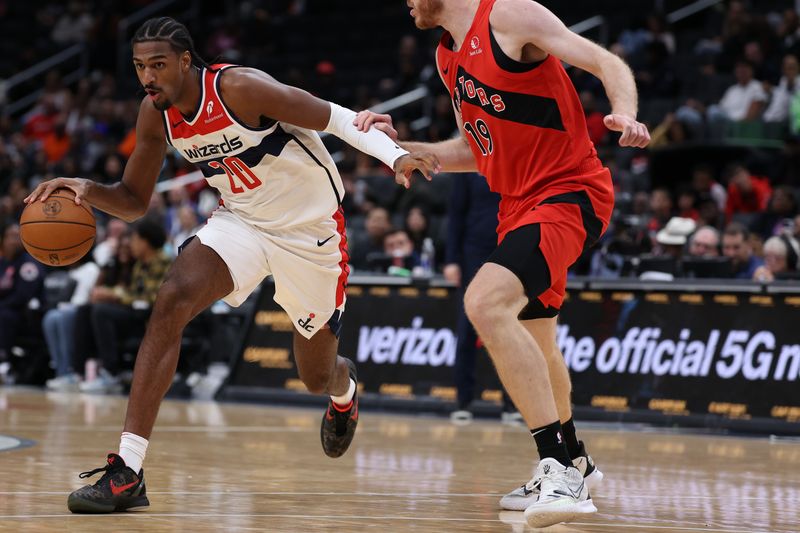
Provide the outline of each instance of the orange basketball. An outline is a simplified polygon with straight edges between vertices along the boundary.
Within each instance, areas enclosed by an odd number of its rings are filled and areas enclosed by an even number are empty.
[[[22,243],[29,254],[42,263],[52,266],[66,266],[78,261],[91,249],[95,238],[95,218],[90,207],[85,204],[76,205],[74,201],[75,194],[70,189],[62,188],[55,191],[43,203],[38,199],[25,207],[20,219],[20,231]]]

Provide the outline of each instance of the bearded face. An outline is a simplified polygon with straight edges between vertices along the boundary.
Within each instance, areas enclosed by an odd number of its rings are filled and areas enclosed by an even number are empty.
[[[414,18],[415,24],[419,29],[431,29],[439,26],[438,18],[443,8],[443,0],[409,0],[408,4],[412,9],[411,14]]]

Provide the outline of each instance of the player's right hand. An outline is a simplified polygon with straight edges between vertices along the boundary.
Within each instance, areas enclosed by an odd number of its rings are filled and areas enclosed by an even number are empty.
[[[354,125],[359,131],[366,132],[373,126],[378,130],[384,133],[388,136],[396,143],[398,139],[398,133],[393,126],[391,115],[385,114],[378,114],[368,110],[358,112],[354,121]]]
[[[80,206],[82,199],[87,195],[90,180],[82,178],[71,178],[59,177],[57,178],[40,183],[29,196],[25,198],[24,202],[29,205],[38,199],[43,202],[56,190],[60,188],[67,188],[74,192],[75,196],[74,202]]]
[[[410,177],[416,169],[423,174],[429,181],[432,180],[432,176],[441,170],[441,166],[438,159],[434,154],[427,152],[414,152],[402,156],[397,159],[394,164],[395,178],[396,183],[402,185],[406,188],[410,188]]]

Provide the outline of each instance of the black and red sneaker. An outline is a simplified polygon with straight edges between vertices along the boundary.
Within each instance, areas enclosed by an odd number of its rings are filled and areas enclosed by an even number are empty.
[[[336,405],[331,399],[321,424],[321,440],[323,449],[326,455],[333,458],[339,457],[345,453],[349,447],[354,435],[358,421],[358,396],[356,391],[350,403],[344,407]],[[355,365],[350,359],[345,359],[350,369],[349,374],[351,379],[358,384]]]
[[[78,476],[82,479],[90,477],[99,472],[105,472],[101,478],[93,485],[87,485],[71,493],[68,498],[68,509],[74,513],[110,513],[137,509],[149,506],[142,469],[138,474],[128,467],[119,455],[112,453],[107,456],[107,466],[82,473]]]

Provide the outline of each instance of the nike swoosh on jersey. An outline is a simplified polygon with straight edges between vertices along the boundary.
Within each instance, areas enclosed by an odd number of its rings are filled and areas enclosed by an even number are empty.
[[[327,243],[329,241],[335,236],[333,235],[322,241],[317,240],[317,246],[320,247]]]

